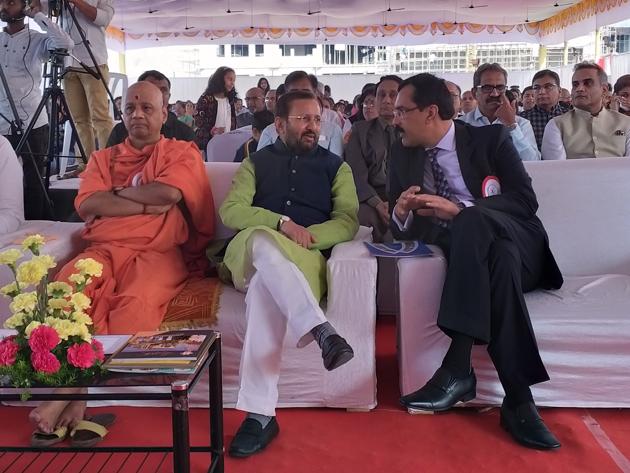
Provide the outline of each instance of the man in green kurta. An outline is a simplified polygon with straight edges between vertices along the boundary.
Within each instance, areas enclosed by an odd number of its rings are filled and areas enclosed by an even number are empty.
[[[321,347],[324,367],[331,371],[351,360],[354,355],[351,347],[334,329],[324,315],[318,303],[326,291],[326,256],[335,244],[353,239],[358,227],[358,203],[351,170],[339,157],[318,145],[321,120],[321,104],[311,92],[297,91],[284,94],[277,103],[275,123],[279,137],[276,142],[258,151],[244,161],[236,175],[231,189],[219,212],[224,224],[239,231],[227,248],[224,261],[236,288],[246,292],[246,328],[240,368],[240,385],[236,408],[248,413],[229,449],[230,456],[246,457],[263,449],[280,432],[275,416],[282,347],[285,340],[301,348],[315,339]]]

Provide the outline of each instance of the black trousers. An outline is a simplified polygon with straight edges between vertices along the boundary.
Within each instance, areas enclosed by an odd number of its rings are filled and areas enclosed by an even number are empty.
[[[529,386],[550,379],[540,357],[535,337],[523,294],[538,287],[545,265],[547,241],[544,229],[538,220],[523,221],[500,211],[475,206],[463,210],[453,221],[450,231],[445,232],[435,243],[440,245],[448,256],[449,262],[438,318],[438,325],[446,334],[460,333],[474,338],[475,342],[488,345],[488,351],[504,387],[516,387]]]
[[[53,218],[46,206],[45,193],[36,170],[39,170],[42,179],[45,177],[48,148],[49,130],[49,124],[38,128],[34,128],[28,138],[28,144],[33,154],[33,159],[29,156],[28,147],[25,145],[22,149],[21,155],[22,155],[24,178],[24,205],[25,219],[29,220],[48,219]],[[5,137],[9,140],[14,148],[18,145],[20,136],[15,135],[6,135]]]

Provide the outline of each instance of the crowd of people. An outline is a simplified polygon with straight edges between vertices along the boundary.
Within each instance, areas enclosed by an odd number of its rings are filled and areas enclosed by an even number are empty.
[[[238,128],[251,126],[251,136],[233,156],[240,166],[218,216],[238,234],[226,245],[219,273],[246,295],[246,329],[243,345],[237,408],[247,413],[228,450],[232,456],[245,457],[263,450],[280,432],[276,412],[282,346],[286,342],[302,347],[314,342],[321,348],[323,368],[332,371],[352,361],[353,349],[327,320],[319,304],[326,293],[326,259],[334,245],[352,239],[361,225],[371,227],[374,241],[419,239],[441,247],[449,263],[436,325],[452,339],[447,353],[431,381],[399,401],[410,410],[444,411],[476,396],[476,376],[470,360],[472,345],[485,343],[505,391],[500,423],[516,441],[531,448],[554,449],[561,445],[538,414],[529,386],[549,379],[537,347],[523,294],[536,288],[557,289],[563,282],[541,221],[536,216],[537,200],[522,161],[630,156],[630,75],[623,76],[611,87],[605,71],[593,62],[575,65],[570,91],[563,89],[556,71],[539,70],[523,93],[508,84],[508,72],[498,64],[482,64],[475,70],[471,91],[427,73],[404,79],[391,74],[363,87],[351,102],[332,100],[331,89],[306,71],[293,71],[273,90],[265,77],[245,93],[245,108],[237,93],[234,69],[218,67],[197,103],[177,101],[170,110],[171,80],[155,69],[141,73],[119,105],[123,121],[115,125],[109,113],[105,88],[97,78],[71,70],[64,78],[70,111],[90,158],[82,174],[75,209],[86,224],[82,235],[88,246],[77,258],[92,257],[104,265],[103,277],[90,286],[91,314],[97,334],[126,333],[158,329],[169,302],[191,278],[204,276],[210,265],[205,252],[214,234],[212,194],[200,156],[210,140]],[[83,44],[48,20],[35,0],[27,10],[22,0],[1,0],[0,18],[7,23],[2,41],[16,45],[0,50],[4,64],[14,64],[8,78],[23,121],[30,117],[39,99],[37,85],[24,89],[23,77],[28,73],[36,85],[41,78],[41,66],[51,47],[70,49],[80,57]],[[9,233],[20,226],[21,167],[6,139],[0,140],[0,232]],[[103,77],[107,75],[103,31],[114,13],[109,0],[73,0]],[[29,138],[33,160],[23,159],[26,219],[45,217],[35,181],[43,171],[42,148],[47,125],[43,119]],[[56,401],[42,404],[29,416],[39,432],[46,433],[84,418],[85,403]],[[32,16],[45,33],[31,32],[24,24],[24,15]],[[56,276],[63,281],[73,269],[71,261]],[[6,125],[1,132],[14,143],[17,135]],[[7,114],[5,99],[0,111]]]

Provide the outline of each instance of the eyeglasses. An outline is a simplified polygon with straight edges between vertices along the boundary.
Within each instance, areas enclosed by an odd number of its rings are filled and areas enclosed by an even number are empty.
[[[253,96],[255,97],[245,97],[245,101],[250,101],[261,100],[264,98],[257,96]]]
[[[477,88],[482,92],[486,94],[490,94],[491,93],[495,90],[500,94],[504,93],[506,90],[506,85],[501,84],[497,85],[493,85],[487,84],[485,85],[478,85]]]
[[[542,85],[542,86],[537,84],[532,86],[532,88],[535,92],[539,92],[543,89],[547,92],[549,92],[553,90],[553,89],[557,87],[557,84],[549,83],[547,83]]]
[[[405,118],[407,113],[411,112],[420,108],[421,107],[417,106],[415,107],[406,109],[404,108],[395,108],[393,112],[394,117],[397,118],[403,119]]]
[[[372,108],[376,105],[373,103],[365,103],[364,101],[363,106],[365,108]]]
[[[299,120],[305,125],[310,123],[313,122],[317,125],[320,125],[322,120],[321,116],[311,115],[289,115],[288,118],[291,119]]]

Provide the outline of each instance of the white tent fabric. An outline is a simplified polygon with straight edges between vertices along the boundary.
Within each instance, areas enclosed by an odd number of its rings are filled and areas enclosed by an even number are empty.
[[[552,0],[447,0],[437,2],[433,0],[349,0],[342,2],[330,0],[173,0],[117,0],[110,38],[111,47],[121,50],[161,45],[213,43],[321,43],[325,42],[370,45],[396,45],[438,43],[525,42],[556,44],[593,31],[596,27],[630,18],[630,3],[626,0],[584,0],[578,3],[569,1],[552,3]]]

